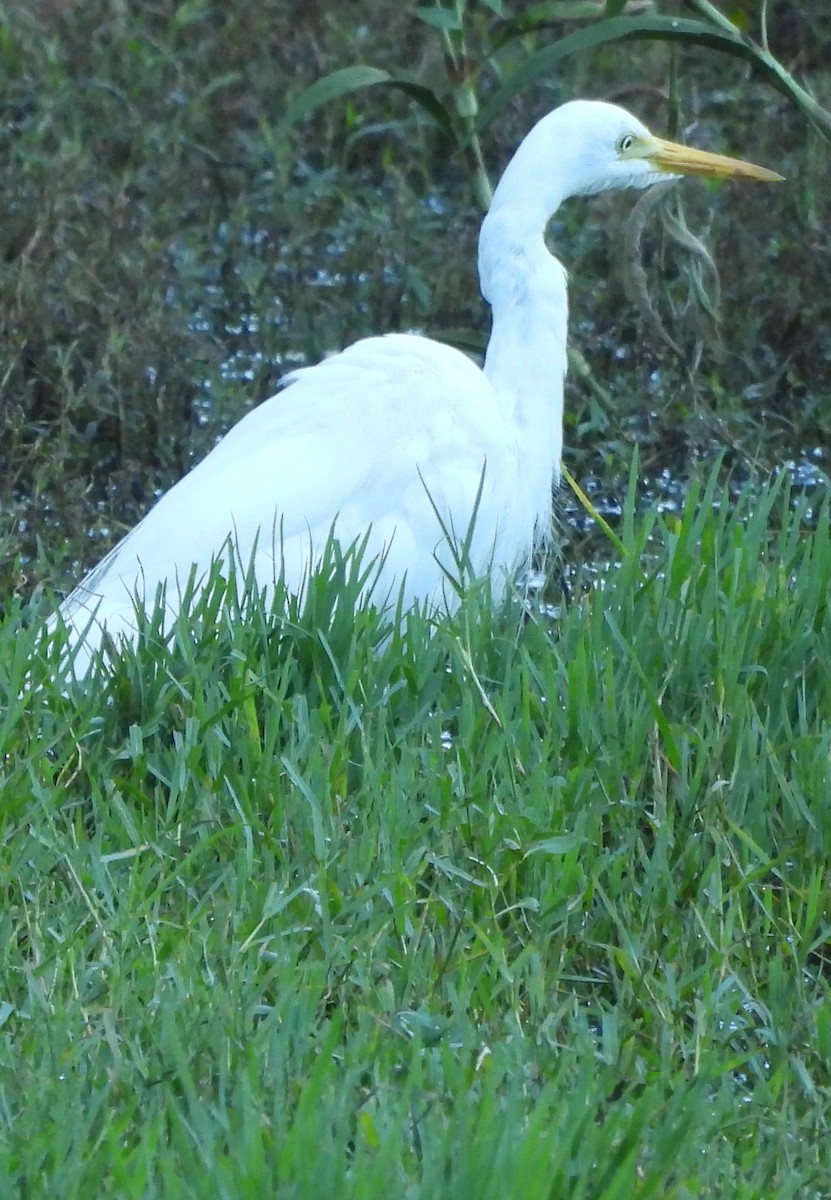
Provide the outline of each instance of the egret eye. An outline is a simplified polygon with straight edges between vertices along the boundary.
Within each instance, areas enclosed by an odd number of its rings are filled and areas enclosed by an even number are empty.
[[[633,134],[626,134],[619,139],[618,146],[618,150],[620,154],[625,154],[629,152],[634,144],[635,138]]]

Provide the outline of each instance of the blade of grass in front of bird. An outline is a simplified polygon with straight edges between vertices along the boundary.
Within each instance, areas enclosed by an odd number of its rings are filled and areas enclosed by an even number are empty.
[[[576,480],[565,463],[562,463],[561,470],[563,477],[573,492],[583,509],[602,530],[605,535],[622,557],[626,558],[630,556],[630,552],[605,519],[599,512],[580,485]]]

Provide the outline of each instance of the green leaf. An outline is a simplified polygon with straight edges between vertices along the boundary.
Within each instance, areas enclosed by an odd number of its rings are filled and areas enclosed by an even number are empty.
[[[393,76],[386,70],[364,65],[339,69],[318,80],[300,93],[288,107],[281,120],[280,124],[284,129],[299,122],[333,101],[369,87],[381,85],[391,87],[403,92],[420,104],[430,115],[442,131],[455,141],[456,137],[452,115],[432,90],[404,76]]]
[[[456,11],[439,7],[430,8],[415,8],[414,16],[429,26],[445,31],[459,31],[462,27],[461,17]]]
[[[500,23],[494,33],[493,48],[498,49],[515,39],[524,37],[528,34],[555,27],[561,28],[564,22],[589,22],[596,24],[599,17],[597,0],[548,0],[522,11]]]
[[[556,80],[555,64],[568,57],[607,44],[634,39],[679,41],[683,44],[706,46],[752,62],[775,87],[793,97],[795,93],[753,45],[739,34],[718,29],[704,21],[656,16],[634,18],[622,16],[602,21],[588,28],[579,30],[532,54],[506,81],[482,107],[477,119],[477,130],[482,131],[519,92],[543,79]]]
[[[616,17],[623,12],[627,0],[606,0],[605,9],[605,16],[608,18],[612,18]]]
[[[537,853],[559,856],[566,855],[575,849],[582,843],[582,839],[575,834],[566,834],[568,835],[553,836],[536,843],[529,848],[524,857]]]

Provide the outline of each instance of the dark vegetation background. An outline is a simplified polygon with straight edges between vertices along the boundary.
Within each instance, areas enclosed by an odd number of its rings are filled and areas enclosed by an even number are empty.
[[[486,338],[488,321],[474,273],[479,213],[464,164],[410,100],[384,88],[335,102],[291,127],[279,124],[292,98],[325,73],[357,62],[409,70],[440,94],[448,88],[438,35],[403,5],[372,0],[313,3],[308,0],[150,0],[29,0],[0,6],[0,302],[4,330],[0,350],[0,595],[66,586],[98,558],[244,411],[272,392],[282,372],[374,332],[412,328],[474,348]],[[679,134],[782,170],[789,182],[778,187],[684,185],[683,202],[689,225],[709,246],[721,270],[723,351],[705,345],[697,369],[701,308],[691,302],[683,254],[653,226],[644,246],[653,303],[686,356],[680,360],[654,334],[624,290],[623,227],[634,197],[618,195],[572,204],[558,217],[552,240],[571,273],[573,342],[590,362],[593,380],[569,382],[565,460],[599,498],[620,493],[637,442],[644,494],[671,493],[721,454],[738,487],[787,463],[797,479],[819,487],[826,469],[831,388],[829,148],[799,111],[744,64],[704,49],[675,49],[656,42],[608,47],[564,62],[558,74],[515,98],[482,137],[493,178],[536,116],[575,94],[621,100],[660,131],[667,129],[669,90],[680,112]],[[780,3],[771,28],[772,51],[828,105],[831,17]],[[553,21],[487,65],[500,23],[483,5],[469,14],[468,30],[483,99],[498,83],[498,71],[578,25]],[[731,14],[758,35],[757,6],[747,3]],[[592,553],[569,533],[569,558]]]

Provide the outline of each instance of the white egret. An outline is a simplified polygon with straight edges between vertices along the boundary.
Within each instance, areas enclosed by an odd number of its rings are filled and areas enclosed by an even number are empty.
[[[282,572],[289,588],[299,590],[332,531],[344,547],[366,536],[366,555],[384,560],[372,597],[382,603],[390,596],[432,605],[453,605],[454,595],[447,578],[456,570],[452,540],[470,533],[467,564],[474,574],[490,573],[497,593],[528,560],[536,540],[547,537],[561,453],[567,322],[566,272],[543,241],[547,224],[565,198],[619,188],[643,188],[678,174],[770,181],[781,177],[755,165],[659,139],[627,111],[607,103],[577,100],[543,117],[522,142],[498,184],[479,236],[479,270],[482,293],[492,308],[492,330],[483,370],[457,350],[418,335],[397,334],[368,338],[312,367],[288,374],[280,392],[246,415],[190,473],[177,483],[65,600],[59,614],[67,626],[76,675],[85,675],[106,631],[113,642],[136,639],[136,604],[153,604],[160,586],[172,618],[193,571],[198,585],[216,561],[231,556],[268,589]]]

